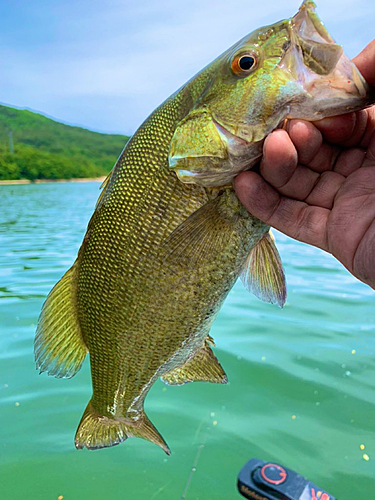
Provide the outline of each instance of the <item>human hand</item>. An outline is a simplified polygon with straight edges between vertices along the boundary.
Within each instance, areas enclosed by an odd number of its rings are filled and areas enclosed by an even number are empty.
[[[234,180],[234,187],[239,198],[248,211],[259,219],[298,240],[318,247],[332,254],[357,278],[375,288],[375,105],[365,110],[311,123],[299,120],[291,120],[286,130],[276,130],[266,138],[259,173],[252,171],[243,172]],[[375,87],[375,39],[353,60],[370,85]]]

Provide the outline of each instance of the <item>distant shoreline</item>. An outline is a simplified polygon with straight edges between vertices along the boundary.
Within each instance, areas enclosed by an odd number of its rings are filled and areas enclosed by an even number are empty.
[[[0,180],[0,185],[9,185],[32,184],[54,183],[75,182],[103,182],[107,176],[100,176],[102,177],[90,178],[81,178],[59,179],[41,179],[31,180],[27,179],[9,180]]]

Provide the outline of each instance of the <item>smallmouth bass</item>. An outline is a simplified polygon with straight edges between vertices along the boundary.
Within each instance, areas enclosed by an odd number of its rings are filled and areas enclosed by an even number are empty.
[[[169,447],[144,413],[144,399],[158,377],[168,384],[180,384],[196,381],[227,383],[226,374],[212,351],[213,341],[209,334],[211,325],[226,296],[240,275],[248,289],[264,300],[283,305],[286,296],[285,279],[280,260],[268,226],[247,212],[237,198],[231,184],[237,174],[256,165],[260,160],[265,137],[287,119],[296,118],[314,120],[362,108],[371,103],[368,88],[358,71],[331,37],[315,14],[313,1],[305,1],[294,17],[254,31],[225,52],[168,99],[145,121],[130,140],[105,183],[75,262],[50,293],[43,307],[36,334],[35,353],[38,368],[58,377],[72,377],[79,370],[86,355],[90,353],[93,394],[79,425],[75,440],[76,448],[98,449],[120,443],[130,437],[141,437],[157,444],[169,454]]]

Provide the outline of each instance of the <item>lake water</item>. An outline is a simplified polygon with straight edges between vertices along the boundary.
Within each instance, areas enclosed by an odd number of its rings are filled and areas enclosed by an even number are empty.
[[[226,386],[196,383],[180,387],[168,387],[158,380],[146,399],[146,412],[173,450],[169,458],[156,446],[139,439],[131,439],[118,446],[93,452],[75,450],[73,442],[76,428],[91,394],[89,363],[71,380],[57,379],[36,373],[33,356],[33,336],[42,302],[51,288],[73,262],[98,195],[99,184],[92,182],[31,185],[0,186],[0,500],[118,500],[122,499],[151,500],[226,500],[243,498],[236,491],[236,476],[247,460],[256,457],[281,463],[297,471],[342,500],[375,499],[375,292],[352,277],[330,255],[276,234],[277,243],[286,269],[289,295],[284,309],[264,303],[247,293],[239,281],[232,290],[211,331],[217,345],[215,351],[231,382]]]

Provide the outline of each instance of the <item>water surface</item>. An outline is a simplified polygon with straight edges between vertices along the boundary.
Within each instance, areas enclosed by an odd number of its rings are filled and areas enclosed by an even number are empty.
[[[145,500],[227,500],[241,498],[236,491],[236,475],[251,456],[279,462],[297,471],[342,500],[375,499],[375,292],[356,280],[327,254],[277,234],[277,243],[285,265],[289,295],[283,310],[260,301],[247,293],[240,282],[232,290],[211,331],[217,345],[215,352],[231,381],[227,386],[199,383],[169,388],[159,381],[153,387],[146,400],[146,412],[173,450],[168,458],[159,448],[143,440],[131,439],[119,446],[94,452],[75,450],[73,442],[76,428],[91,394],[89,363],[85,362],[82,370],[71,380],[58,380],[35,371],[32,349],[35,327],[42,302],[51,288],[73,262],[98,195],[98,182],[0,186],[0,486],[1,500],[54,500],[61,496],[66,500],[134,499]]]

